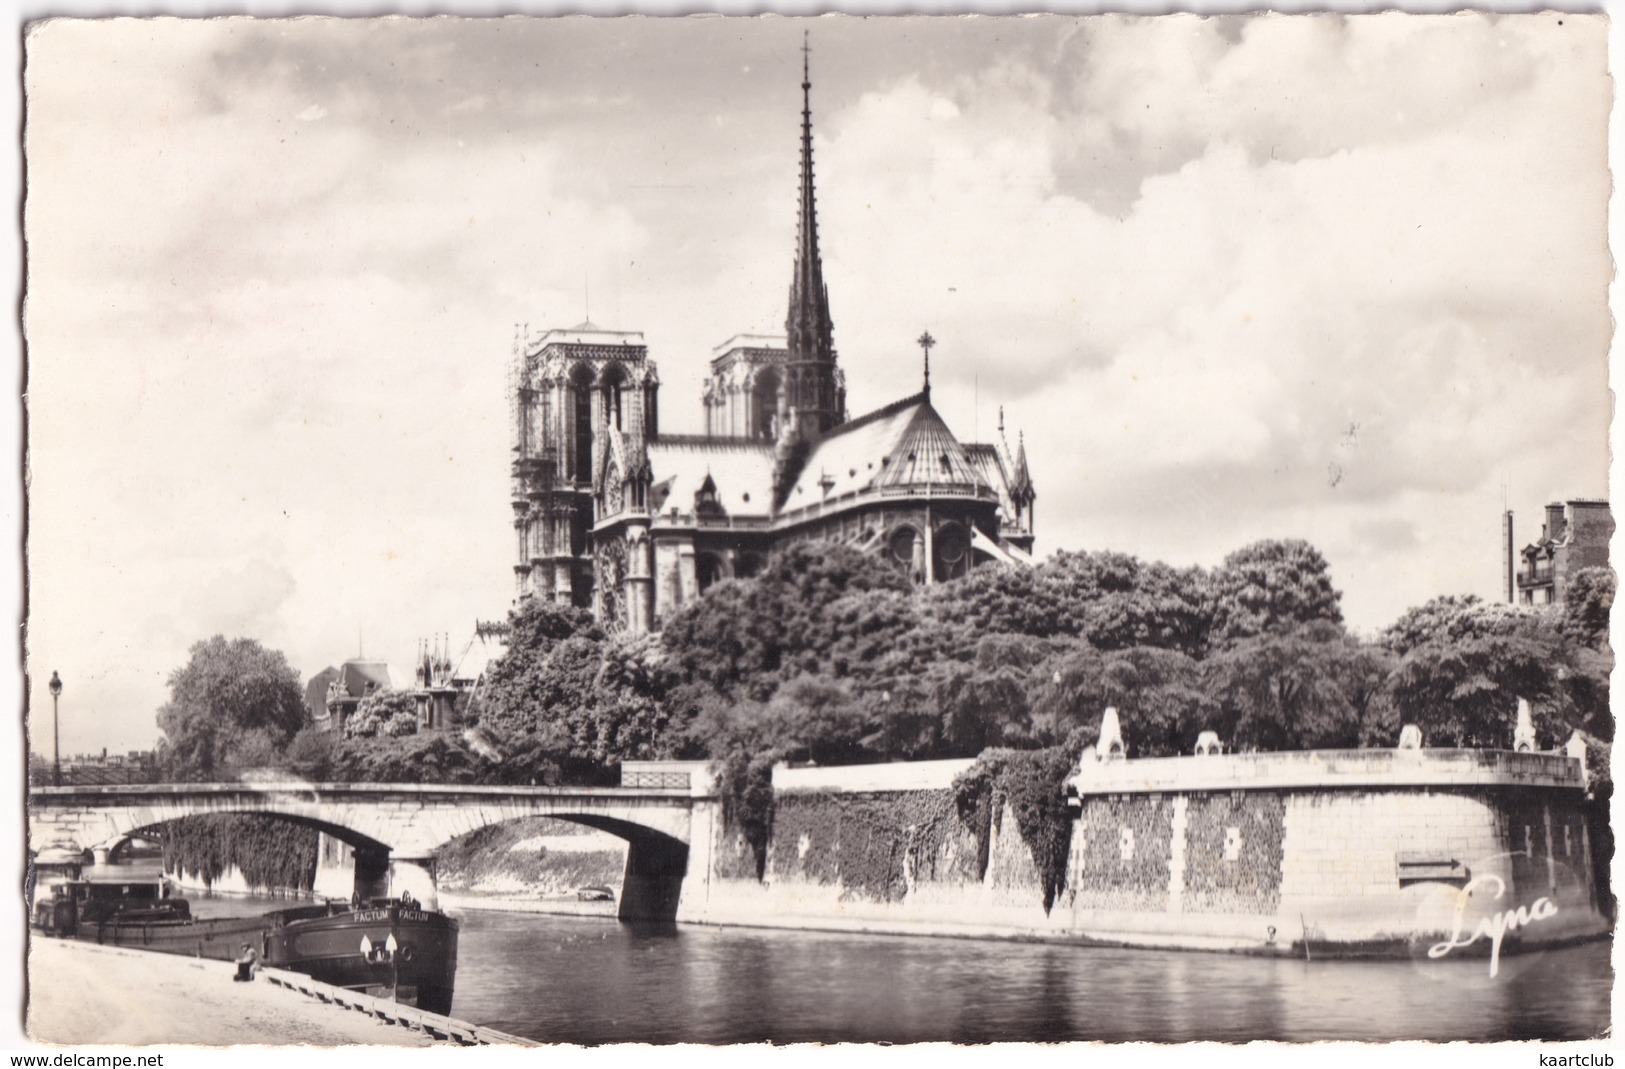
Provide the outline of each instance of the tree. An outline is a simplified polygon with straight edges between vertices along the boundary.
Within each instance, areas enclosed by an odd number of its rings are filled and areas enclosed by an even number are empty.
[[[1209,657],[1203,664],[1203,678],[1220,711],[1217,727],[1221,736],[1235,749],[1264,751],[1321,748],[1346,748],[1369,744],[1387,725],[1376,693],[1384,662],[1380,656],[1371,654],[1333,625],[1324,623],[1289,634],[1259,634]]]
[[[1562,732],[1561,723],[1570,717],[1563,683],[1571,657],[1551,611],[1482,601],[1471,597],[1439,598],[1407,613],[1383,634],[1383,643],[1400,658],[1384,689],[1401,723],[1418,725],[1431,745],[1511,747],[1519,697],[1531,701],[1537,732],[1552,741]]]
[[[333,758],[336,740],[332,733],[314,725],[310,725],[301,729],[286,747],[285,762],[288,770],[306,779],[317,781],[325,781],[331,777]]]
[[[1508,636],[1528,631],[1548,610],[1497,602],[1485,602],[1474,595],[1445,595],[1408,610],[1379,636],[1380,643],[1401,657],[1424,645],[1454,642],[1493,635]]]
[[[763,722],[766,743],[789,759],[810,761],[820,764],[843,764],[860,763],[871,757],[864,740],[870,734],[870,716],[843,683],[820,676],[802,676],[779,687],[766,707]]]
[[[908,579],[884,561],[840,544],[804,541],[774,552],[761,573],[752,579],[723,581],[666,621],[663,636],[677,681],[703,685],[716,693],[760,702],[768,699],[779,684],[797,676],[824,671],[840,636],[830,610],[850,596],[877,591],[908,592]]]
[[[667,698],[672,679],[666,651],[659,635],[622,633],[608,637],[602,644],[590,695],[580,695],[581,728],[576,734],[582,754],[609,766],[630,759],[651,759],[671,756],[678,744]]]
[[[991,634],[980,639],[972,662],[944,661],[933,667],[931,693],[934,705],[940,710],[943,738],[953,756],[972,757],[990,746],[1032,747],[1035,743],[1031,697],[1039,685],[1038,667],[1047,660],[1053,649],[1042,640],[1024,635]]]
[[[1055,606],[1061,633],[1081,636],[1100,651],[1145,646],[1178,650],[1199,657],[1206,644],[1212,617],[1209,577],[1200,569],[1178,569],[1159,562],[1146,563],[1130,555],[1115,552],[1071,553],[1062,551],[1039,568],[1039,581],[1048,591],[1047,600]]]
[[[336,748],[332,758],[334,777],[342,782],[468,784],[486,782],[499,777],[486,762],[454,736],[444,732],[431,732],[404,736],[346,740]]]
[[[187,664],[169,676],[170,698],[158,712],[158,723],[165,736],[160,755],[171,775],[184,779],[207,780],[232,763],[261,760],[282,748],[309,720],[298,676],[281,652],[269,650],[251,638],[226,639],[218,635],[192,646]]]
[[[925,614],[935,621],[963,621],[981,633],[1002,632],[1044,638],[1063,635],[1080,636],[1102,651],[1143,645],[1177,649],[1196,656],[1204,645],[1210,615],[1205,574],[1199,569],[1179,569],[1116,552],[1079,553],[1062,551],[1035,568],[984,566],[960,579],[928,588],[923,595]]]
[[[1608,649],[1610,615],[1617,588],[1617,578],[1610,567],[1592,567],[1579,570],[1571,577],[1564,598],[1561,628],[1577,641],[1596,649]]]
[[[1577,729],[1606,740],[1613,737],[1613,718],[1609,705],[1609,681],[1614,659],[1607,642],[1606,619],[1612,600],[1613,576],[1607,569],[1586,569],[1576,574],[1572,600],[1559,608],[1487,603],[1470,596],[1442,597],[1409,611],[1382,633],[1381,643],[1401,657],[1384,691],[1405,723],[1417,723],[1431,737],[1462,745],[1510,745],[1520,697],[1530,701],[1538,735],[1555,744]]]
[[[507,652],[489,667],[480,694],[480,726],[507,748],[525,748],[538,730],[546,703],[543,695],[558,686],[549,673],[549,660],[557,646],[578,638],[589,645],[601,640],[603,634],[587,612],[534,598],[524,601],[510,615],[510,631]]]
[[[344,723],[345,738],[368,738],[376,736],[399,737],[416,733],[418,729],[417,703],[411,692],[393,689],[373,691],[362,698],[354,712]]]
[[[1315,547],[1301,540],[1269,540],[1257,542],[1231,553],[1211,576],[1213,617],[1210,641],[1220,649],[1259,635],[1291,633],[1311,623],[1341,624],[1340,593],[1333,587],[1326,561]]]
[[[1220,708],[1204,682],[1201,664],[1178,650],[1152,647],[1139,647],[1111,652],[1103,659],[1101,708],[1109,705],[1117,708],[1126,747],[1133,756],[1169,756],[1192,753],[1199,732],[1216,726]],[[1088,728],[1091,736],[1098,730],[1099,710],[1095,712],[1094,722],[1079,725]]]

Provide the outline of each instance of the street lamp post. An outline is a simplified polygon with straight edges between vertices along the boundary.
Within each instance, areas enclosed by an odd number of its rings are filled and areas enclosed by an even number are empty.
[[[58,700],[64,686],[57,672],[54,671],[48,686],[53,699],[53,751],[54,755],[53,774],[53,785],[60,787],[62,781],[60,755]]]

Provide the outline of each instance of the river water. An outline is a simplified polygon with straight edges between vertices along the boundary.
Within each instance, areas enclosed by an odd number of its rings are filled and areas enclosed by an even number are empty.
[[[1113,1041],[1574,1040],[1598,1036],[1610,1025],[1611,945],[1605,942],[1502,958],[1499,977],[1490,978],[1486,960],[1313,961],[1005,942],[691,926],[634,926],[603,918],[486,911],[463,912],[453,1015],[537,1040],[578,1044],[620,1043]],[[193,900],[196,915],[243,914],[288,904],[280,900],[223,898]]]
[[[1309,962],[1201,953],[1127,950],[1002,942],[681,926],[638,928],[607,919],[471,911],[464,915],[454,1015],[532,1038],[567,1043],[660,1042],[1184,1041],[1207,1040],[1577,1039],[1598,1036],[1609,1025],[1612,973],[1607,942],[1508,958],[1492,981],[1486,960]]]

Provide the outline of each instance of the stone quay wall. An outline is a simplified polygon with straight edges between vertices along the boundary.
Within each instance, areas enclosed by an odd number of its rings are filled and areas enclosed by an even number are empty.
[[[1505,950],[1597,936],[1609,929],[1594,882],[1580,762],[1556,755],[1465,751],[1353,751],[1096,761],[1090,755],[1070,785],[1077,796],[1064,886],[1046,914],[1037,867],[1008,807],[993,822],[983,864],[974,834],[954,814],[951,781],[972,762],[776,770],[776,819],[761,880],[744,837],[718,819],[691,859],[680,921],[922,934],[991,936],[1301,955],[1487,954],[1498,930]]]

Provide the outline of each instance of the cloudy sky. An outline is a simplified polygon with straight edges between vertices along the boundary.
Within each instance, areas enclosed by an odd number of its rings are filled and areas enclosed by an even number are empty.
[[[358,652],[407,663],[419,638],[503,616],[512,594],[505,376],[516,324],[643,330],[662,374],[662,428],[700,430],[699,387],[712,346],[735,333],[782,331],[794,236],[802,31],[811,30],[821,232],[837,342],[855,414],[918,388],[918,333],[934,333],[933,397],[963,439],[988,438],[1003,405],[1010,438],[1023,431],[1037,484],[1039,550],[1104,549],[1204,565],[1259,537],[1307,537],[1328,557],[1352,626],[1369,631],[1442,592],[1498,593],[1503,497],[1518,511],[1520,544],[1538,536],[1543,501],[1608,493],[1606,31],[1598,17],[1554,16],[1186,18],[51,22],[27,39],[29,618],[34,717],[49,747],[49,672],[63,674],[63,751],[151,746],[167,675],[208,635],[251,636],[284,651],[303,676]]]

